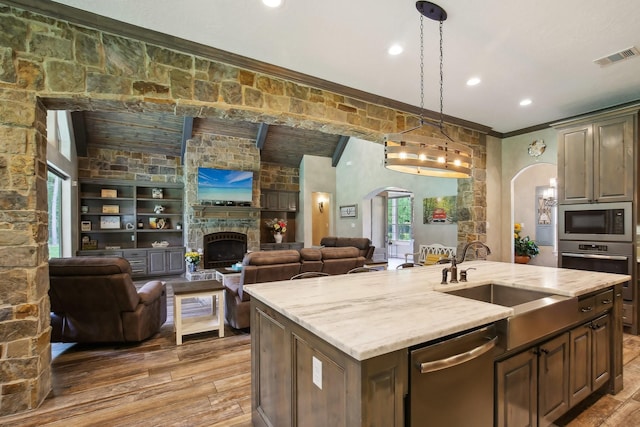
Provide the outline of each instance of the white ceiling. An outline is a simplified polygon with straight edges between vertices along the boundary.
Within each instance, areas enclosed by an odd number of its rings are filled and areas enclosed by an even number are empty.
[[[640,0],[437,0],[449,15],[444,25],[444,114],[488,126],[499,132],[509,132],[640,99],[640,58],[636,57],[602,68],[592,63],[596,59],[633,46],[640,47]],[[280,9],[269,9],[259,0],[57,0],[64,4],[139,26],[186,39],[416,106],[420,106],[419,17],[414,0],[286,0]],[[425,19],[424,108],[439,112],[439,47],[438,22]],[[393,58],[386,53],[392,43],[402,43],[405,52]],[[465,83],[473,75],[482,78],[480,86],[468,87]],[[533,103],[527,107],[518,106],[522,98],[531,98]]]

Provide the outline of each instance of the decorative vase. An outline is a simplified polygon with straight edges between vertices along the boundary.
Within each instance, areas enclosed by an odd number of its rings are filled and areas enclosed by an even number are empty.
[[[522,264],[528,264],[531,258],[530,259],[530,256],[523,255],[525,256],[519,255],[515,255],[514,259],[515,263]]]
[[[274,235],[275,243],[282,243],[283,235],[280,233],[275,233]]]
[[[188,271],[192,273],[196,271],[197,269],[197,267],[195,263],[187,263]]]

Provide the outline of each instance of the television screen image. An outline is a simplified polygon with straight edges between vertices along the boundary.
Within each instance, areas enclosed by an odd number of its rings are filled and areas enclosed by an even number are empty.
[[[253,171],[248,171],[226,170],[210,168],[198,168],[198,182],[197,191],[199,200],[215,200],[239,202],[252,202],[252,191]]]

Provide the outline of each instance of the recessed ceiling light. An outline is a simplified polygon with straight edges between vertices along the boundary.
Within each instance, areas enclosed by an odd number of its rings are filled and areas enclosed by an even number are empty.
[[[403,52],[403,47],[397,44],[395,44],[390,47],[389,46],[388,53],[391,55],[397,55]]]
[[[520,101],[520,106],[527,106],[531,104],[532,104],[532,100],[527,98],[528,99],[522,99],[524,100]]]
[[[262,0],[263,4],[264,4],[269,7],[275,8],[281,6],[283,2],[283,0]]]
[[[469,86],[474,86],[480,83],[481,81],[481,79],[477,77],[473,77],[468,80],[467,80],[466,84]]]

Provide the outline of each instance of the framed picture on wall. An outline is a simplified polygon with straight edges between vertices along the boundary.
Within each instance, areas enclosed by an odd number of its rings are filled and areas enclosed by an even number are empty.
[[[346,205],[340,206],[340,217],[343,218],[357,218],[357,205],[355,204],[353,205]]]

